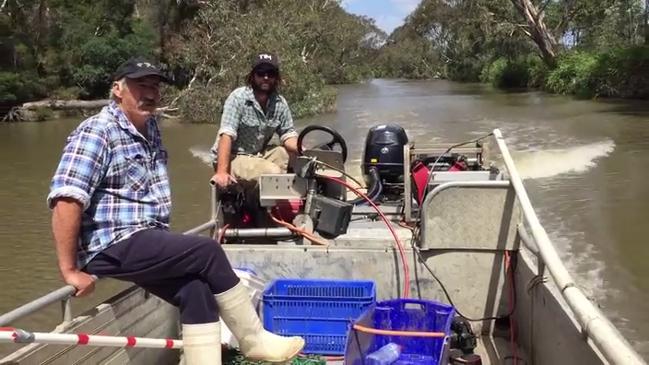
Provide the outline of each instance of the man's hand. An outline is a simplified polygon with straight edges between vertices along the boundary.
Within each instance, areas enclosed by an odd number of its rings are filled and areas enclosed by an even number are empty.
[[[93,292],[95,287],[95,281],[94,277],[86,273],[81,271],[76,270],[74,271],[69,271],[62,274],[65,283],[74,286],[77,290],[74,296],[81,297],[87,295]]]
[[[231,183],[237,183],[237,181],[231,174],[227,173],[220,172],[216,172],[210,180],[210,183],[217,186],[218,187],[222,188],[226,188]]]

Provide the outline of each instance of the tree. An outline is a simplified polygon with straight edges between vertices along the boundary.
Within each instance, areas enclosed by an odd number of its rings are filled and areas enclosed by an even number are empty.
[[[524,33],[533,40],[538,47],[542,57],[546,64],[553,68],[556,64],[556,61],[558,44],[553,33],[547,27],[545,23],[545,17],[544,10],[550,0],[548,0],[539,8],[530,0],[511,0],[512,3],[525,20],[527,25],[526,27],[521,27]]]
[[[172,64],[188,72],[187,83],[170,101],[193,119],[203,121],[216,121],[224,100],[233,88],[243,84],[250,66],[249,61],[253,53],[264,50],[279,54],[284,82],[282,92],[291,103],[293,114],[299,116],[330,109],[335,99],[327,83],[353,82],[370,75],[369,60],[377,50],[372,47],[371,37],[381,32],[368,19],[347,14],[336,1],[324,0],[310,0],[299,2],[287,0],[254,0],[244,1],[229,0],[217,2],[205,2],[190,22],[186,22],[183,30],[169,41],[167,47],[167,57]]]

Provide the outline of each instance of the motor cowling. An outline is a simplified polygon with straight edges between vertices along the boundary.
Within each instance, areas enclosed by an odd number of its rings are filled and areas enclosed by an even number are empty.
[[[381,180],[385,183],[402,183],[403,179],[404,157],[403,148],[408,142],[408,138],[406,132],[401,126],[394,124],[386,124],[372,127],[368,132],[365,143],[364,155],[362,165],[362,170],[365,180],[369,186],[372,182],[371,169],[376,169]]]

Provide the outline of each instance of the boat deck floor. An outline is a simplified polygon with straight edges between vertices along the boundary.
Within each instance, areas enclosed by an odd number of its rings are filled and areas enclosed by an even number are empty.
[[[474,352],[481,357],[481,365],[497,365],[510,364],[525,365],[529,364],[526,356],[518,346],[516,346],[516,356],[513,355],[511,345],[509,340],[501,337],[481,336],[478,340],[478,345]],[[337,360],[339,361],[327,361],[327,364],[336,365],[344,365],[343,361]],[[181,359],[178,365],[185,365],[184,360],[181,354]],[[460,364],[462,362],[456,362],[456,364]]]

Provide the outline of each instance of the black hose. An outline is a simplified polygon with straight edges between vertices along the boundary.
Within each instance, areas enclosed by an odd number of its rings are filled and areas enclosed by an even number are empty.
[[[382,191],[382,186],[381,181],[377,167],[370,167],[369,172],[370,185],[367,191],[366,196],[370,198],[374,202],[380,195]],[[357,198],[348,202],[353,205],[359,205],[363,203],[367,203],[365,199],[361,197],[357,197]]]

